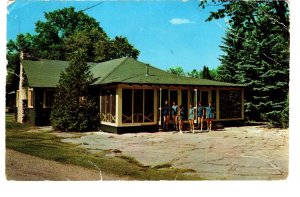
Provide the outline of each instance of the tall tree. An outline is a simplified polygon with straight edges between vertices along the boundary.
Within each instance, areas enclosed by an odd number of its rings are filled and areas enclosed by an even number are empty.
[[[74,7],[69,8],[60,9],[52,12],[45,13],[45,21],[37,21],[35,29],[36,33],[34,35],[28,34],[23,35],[23,34],[18,35],[16,41],[10,40],[7,45],[8,53],[14,53],[26,50],[33,56],[37,58],[53,59],[66,60],[66,57],[71,53],[82,47],[87,49],[87,61],[100,62],[122,57],[132,57],[137,59],[139,52],[132,44],[130,44],[126,37],[118,36],[111,40],[97,21],[93,18],[89,16],[82,11],[75,11]]]
[[[37,34],[35,38],[35,46],[39,49],[35,55],[40,58],[53,59],[65,59],[64,52],[64,48],[62,44],[63,40],[68,37],[79,31],[97,29],[104,34],[106,34],[95,19],[89,16],[82,11],[76,12],[74,7],[68,7],[70,8],[59,9],[52,12],[45,13],[45,17],[46,21],[37,21],[35,30]]]
[[[221,6],[209,16],[208,21],[224,17],[230,17],[229,23],[230,27],[227,31],[221,47],[225,54],[220,57],[221,64],[217,77],[224,81],[246,84],[248,86],[246,100],[246,111],[250,118],[269,121],[275,124],[279,124],[284,104],[288,94],[289,68],[289,14],[288,3],[284,1],[222,1],[214,0],[209,3],[207,0],[200,2],[200,7],[204,8],[210,4]]]
[[[56,89],[53,109],[52,109],[50,118],[52,126],[56,129],[63,131],[84,131],[96,129],[99,121],[98,112],[98,107],[90,94],[89,89],[90,85],[94,82],[94,78],[90,72],[89,67],[86,61],[87,59],[87,52],[83,49],[78,49],[76,52],[72,53],[68,59],[70,62],[69,68],[68,66],[65,71],[61,73],[60,79]]]

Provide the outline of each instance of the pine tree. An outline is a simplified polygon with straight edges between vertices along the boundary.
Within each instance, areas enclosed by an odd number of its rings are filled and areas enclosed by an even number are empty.
[[[284,108],[281,114],[281,124],[283,128],[288,128],[289,126],[289,97],[286,98],[288,99],[286,99]]]
[[[210,79],[211,81],[212,78],[210,74],[209,68],[207,66],[203,66],[202,77],[204,79]]]
[[[52,126],[56,129],[63,131],[85,131],[92,130],[97,128],[99,122],[98,111],[98,107],[91,96],[89,92],[90,85],[94,82],[93,77],[89,70],[89,67],[86,62],[87,56],[86,51],[82,49],[78,49],[77,51],[70,55],[69,60],[69,67],[61,74],[59,82],[57,86],[54,98],[54,105],[52,110],[50,119]]]
[[[230,27],[223,39],[223,44],[221,47],[225,54],[220,57],[221,65],[218,72],[218,79],[228,82],[239,83],[247,85],[247,89],[245,99],[245,107],[246,113],[251,119],[268,121],[276,125],[280,124],[282,117],[282,112],[288,93],[289,88],[288,84],[289,80],[289,13],[287,1],[232,1],[224,2],[220,1],[223,7],[216,12],[212,12],[208,20],[217,19],[225,16],[226,13],[230,18],[229,23]],[[207,4],[207,0],[200,3],[204,8]],[[219,3],[214,0],[213,3]]]

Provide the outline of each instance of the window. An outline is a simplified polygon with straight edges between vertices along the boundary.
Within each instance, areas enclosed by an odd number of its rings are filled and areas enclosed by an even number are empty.
[[[51,108],[53,107],[54,95],[54,91],[52,90],[45,90],[44,93],[44,108]]]
[[[230,90],[232,91],[226,90],[220,90],[219,94],[220,102],[220,118],[223,119],[237,118],[241,118],[241,111],[242,107],[241,98],[241,91],[236,91]]]
[[[116,93],[114,89],[109,89],[105,90],[102,90],[101,93],[101,121],[106,122],[115,123],[116,121],[116,100]]]
[[[34,94],[33,89],[28,89],[28,108],[33,108],[34,102]]]
[[[122,122],[125,123],[132,123],[132,90],[130,89],[123,89],[122,92]]]
[[[145,100],[144,109],[144,122],[153,122],[154,120],[154,91],[152,90],[145,90],[145,97],[144,102]]]
[[[182,105],[184,109],[183,110],[185,115],[184,119],[187,120],[188,120],[188,90],[182,90]]]
[[[134,94],[134,105],[133,122],[136,123],[142,123],[143,121],[143,99],[144,101],[143,94],[143,90],[139,89],[137,90],[133,90]]]
[[[138,123],[153,122],[154,120],[154,90],[147,90],[137,89],[133,90],[129,89],[123,89],[122,92],[122,122],[125,123]]]

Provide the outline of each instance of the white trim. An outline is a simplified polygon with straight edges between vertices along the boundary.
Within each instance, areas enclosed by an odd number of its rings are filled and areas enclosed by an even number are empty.
[[[158,125],[154,122],[149,122],[145,123],[124,123],[121,125],[119,126],[122,127],[137,126],[143,126],[154,125]]]
[[[113,123],[100,121],[100,124],[104,125],[113,126],[119,126],[115,123]]]
[[[33,88],[28,88],[27,93],[27,101],[28,103],[27,104],[28,108],[34,108],[34,99],[35,101],[34,96],[34,92]],[[32,93],[29,93],[30,92]]]

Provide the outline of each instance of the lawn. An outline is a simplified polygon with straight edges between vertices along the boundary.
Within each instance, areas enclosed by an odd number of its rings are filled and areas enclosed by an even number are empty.
[[[120,156],[116,157],[106,156],[107,151],[103,151],[96,154],[89,153],[85,149],[73,144],[62,142],[60,137],[54,135],[49,132],[28,132],[28,131],[36,128],[32,126],[15,122],[14,117],[10,114],[6,114],[6,147],[30,155],[67,164],[72,164],[92,169],[100,168],[102,172],[111,173],[120,176],[128,177],[133,180],[200,180],[202,178],[185,174],[186,173],[192,174],[191,169],[180,169],[172,168],[170,164],[155,167],[145,166],[133,158],[132,157]]]

